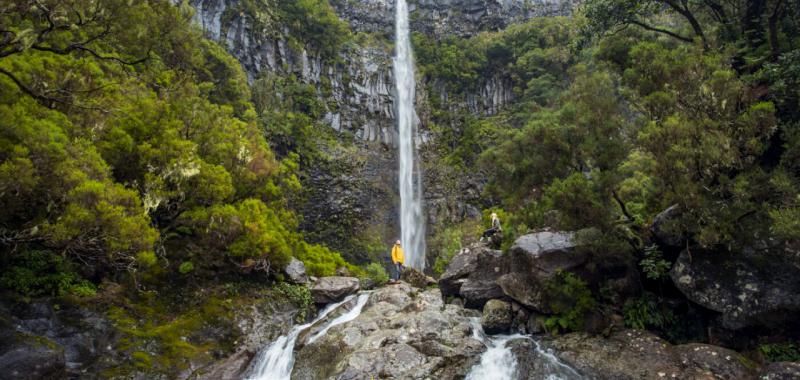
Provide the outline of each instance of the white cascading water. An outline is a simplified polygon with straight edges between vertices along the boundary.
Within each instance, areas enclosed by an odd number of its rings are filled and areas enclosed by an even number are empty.
[[[339,307],[351,301],[355,297],[359,297],[354,307],[346,313],[328,322],[313,336],[307,342],[312,343],[324,335],[331,327],[351,321],[356,318],[361,312],[369,297],[369,293],[363,293],[357,296],[353,295],[340,302],[328,305],[312,322],[295,327],[286,335],[280,337],[268,346],[261,354],[247,379],[252,380],[290,380],[294,362],[294,349],[298,336],[305,330],[317,323]]]
[[[519,334],[490,336],[485,334],[478,318],[472,319],[473,337],[486,345],[487,349],[482,355],[479,363],[474,366],[466,376],[466,380],[513,380],[517,378],[517,360],[514,354],[507,345],[511,341],[519,339],[531,339],[534,343],[538,358],[544,360],[542,367],[546,373],[545,380],[567,380],[584,379],[577,371],[563,363],[554,355],[550,352],[541,348],[539,344],[529,336]]]
[[[425,237],[425,219],[422,212],[422,183],[419,165],[415,165],[416,116],[414,108],[415,96],[415,86],[414,61],[409,32],[409,12],[406,0],[396,0],[395,18],[396,52],[393,63],[395,80],[399,139],[399,177],[401,240],[405,253],[405,265],[424,271],[426,246]]]

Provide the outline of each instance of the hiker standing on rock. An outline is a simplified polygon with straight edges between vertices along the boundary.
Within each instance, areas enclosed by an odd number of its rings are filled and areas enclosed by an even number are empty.
[[[491,215],[491,219],[492,223],[491,227],[482,234],[480,241],[486,240],[491,242],[492,237],[497,233],[503,231],[500,225],[500,221],[497,214],[493,212]]]
[[[401,246],[401,241],[397,240],[391,251],[391,255],[392,261],[395,266],[396,272],[396,278],[393,280],[395,281],[399,280],[403,269],[404,261],[404,254],[403,250]]]

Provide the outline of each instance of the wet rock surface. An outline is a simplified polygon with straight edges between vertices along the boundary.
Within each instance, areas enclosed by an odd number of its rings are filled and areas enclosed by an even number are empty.
[[[495,334],[508,332],[511,328],[513,318],[512,316],[511,303],[499,300],[490,300],[484,305],[482,318],[481,319],[481,324],[485,332],[489,334]]]
[[[419,292],[404,282],[375,290],[360,315],[353,321],[333,328],[322,338],[305,346],[297,352],[293,379],[361,379],[373,377],[378,378],[427,378],[448,379],[463,378],[485,349],[482,343],[472,338],[471,318],[477,318],[479,313],[452,305],[445,305],[437,288]]]

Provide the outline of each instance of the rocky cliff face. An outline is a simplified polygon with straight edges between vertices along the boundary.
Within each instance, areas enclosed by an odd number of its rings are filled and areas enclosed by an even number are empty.
[[[268,2],[251,3],[245,0],[190,0],[189,4],[196,10],[195,19],[209,37],[218,41],[240,60],[252,80],[264,75],[295,76],[301,83],[313,85],[325,110],[321,122],[342,135],[355,137],[354,151],[357,156],[369,158],[370,162],[348,164],[348,173],[334,173],[324,168],[308,168],[306,188],[314,189],[304,213],[305,229],[313,229],[337,215],[360,221],[360,225],[346,225],[348,229],[362,230],[371,224],[388,226],[378,234],[388,241],[396,235],[396,198],[386,190],[395,188],[396,157],[394,148],[396,139],[393,64],[394,0],[329,0],[334,10],[358,37],[344,45],[336,57],[331,58],[308,47],[291,43],[287,30],[276,23]],[[451,35],[465,37],[487,30],[499,30],[512,23],[538,16],[569,14],[578,0],[411,0],[412,31],[438,38]],[[430,142],[426,132],[430,110],[427,99],[436,96],[449,107],[477,114],[495,114],[514,99],[511,80],[499,73],[486,77],[458,101],[451,101],[445,85],[433,83],[429,86],[419,78],[417,97],[417,109],[420,116],[421,141]],[[428,214],[429,226],[443,220],[457,221],[477,214],[481,181],[458,175],[454,186],[448,186],[449,192],[436,187],[437,177],[448,176],[448,170],[432,170],[425,173],[426,203],[432,205]],[[317,235],[334,248],[347,251],[346,245],[331,241],[338,232],[321,231]],[[335,186],[318,187],[319,182],[333,182]],[[424,155],[423,160],[437,161],[436,157]]]

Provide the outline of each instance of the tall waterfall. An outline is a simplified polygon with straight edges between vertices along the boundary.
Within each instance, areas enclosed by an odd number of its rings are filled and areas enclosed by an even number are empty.
[[[396,0],[395,19],[395,35],[396,53],[393,63],[396,88],[396,99],[399,140],[399,177],[401,240],[405,253],[406,265],[420,270],[424,270],[426,245],[425,238],[425,220],[422,210],[422,184],[421,171],[419,163],[415,165],[416,151],[415,147],[417,120],[414,108],[415,88],[414,59],[410,41],[409,28],[409,14],[406,0]]]

